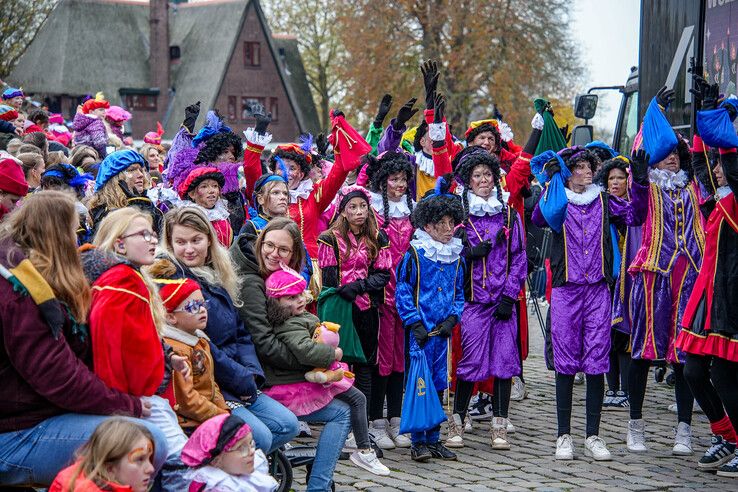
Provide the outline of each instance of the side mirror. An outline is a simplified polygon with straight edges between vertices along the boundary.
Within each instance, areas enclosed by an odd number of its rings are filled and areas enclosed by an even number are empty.
[[[590,125],[577,125],[572,131],[570,141],[570,146],[584,146],[588,144],[593,141],[593,127]]]
[[[587,120],[592,119],[596,112],[598,100],[598,96],[594,94],[582,94],[575,97],[575,117]]]

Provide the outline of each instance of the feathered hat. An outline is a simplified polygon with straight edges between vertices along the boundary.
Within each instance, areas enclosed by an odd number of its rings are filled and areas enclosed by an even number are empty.
[[[84,114],[88,114],[92,111],[98,109],[109,109],[110,105],[102,92],[97,92],[94,98],[90,98],[85,101],[82,106],[82,110]]]
[[[82,174],[72,165],[65,163],[60,163],[49,167],[42,173],[41,178],[42,182],[50,178],[54,178],[73,188],[78,191],[84,190],[90,180],[91,182],[95,178],[90,174]]]
[[[429,190],[417,204],[414,209],[411,218],[412,223],[414,227],[421,229],[426,225],[438,222],[445,216],[451,216],[455,223],[458,224],[462,222],[464,218],[464,212],[460,197],[451,193],[450,190],[453,183],[453,177],[450,173],[438,178],[434,190]]]
[[[277,158],[292,160],[298,164],[302,173],[306,176],[310,173],[312,162],[312,157],[311,152],[312,148],[313,138],[311,134],[305,134],[300,136],[300,144],[294,143],[278,145],[270,158],[271,169],[275,171],[278,164]]]

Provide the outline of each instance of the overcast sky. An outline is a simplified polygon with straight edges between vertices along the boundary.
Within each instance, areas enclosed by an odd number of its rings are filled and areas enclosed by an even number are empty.
[[[589,79],[584,90],[592,86],[621,85],[625,83],[631,66],[638,64],[640,0],[577,0],[573,4],[573,35],[580,44],[584,63],[589,69]],[[596,118],[590,122],[593,126],[606,125],[613,129],[619,103],[619,95],[599,93],[601,99]]]

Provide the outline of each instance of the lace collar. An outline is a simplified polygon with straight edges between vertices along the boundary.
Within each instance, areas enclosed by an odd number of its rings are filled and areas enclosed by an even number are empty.
[[[307,199],[310,195],[313,189],[313,183],[311,179],[303,179],[299,184],[297,188],[293,190],[291,189],[289,190],[290,198],[290,203],[297,203],[298,199]]]
[[[497,198],[497,197],[494,191],[487,200],[484,199],[470,191],[469,196],[469,213],[474,216],[495,215],[503,210],[503,204]],[[510,194],[507,192],[503,191],[502,196],[504,204],[508,202]]]
[[[649,170],[649,179],[660,188],[668,191],[672,191],[678,188],[684,188],[688,182],[688,177],[684,170],[681,170],[677,173],[667,170],[653,168]]]
[[[422,150],[415,153],[415,162],[417,167],[426,174],[430,176],[434,176],[434,166],[433,161],[431,156],[427,156]]]
[[[729,186],[725,185],[720,187],[716,190],[716,195],[718,198],[718,200],[724,198],[729,194],[731,193],[731,190]]]
[[[194,202],[187,200],[181,201],[181,206],[186,207],[195,207],[201,210],[205,213],[207,217],[210,222],[214,222],[220,220],[229,220],[230,214],[223,200],[224,199],[219,199],[216,204],[212,209],[208,209],[199,205]]]
[[[588,205],[594,201],[600,194],[604,190],[598,184],[591,184],[581,193],[576,193],[568,188],[565,188],[566,195],[569,203],[576,205]]]
[[[424,256],[432,261],[443,263],[452,263],[459,259],[460,254],[463,248],[463,244],[459,238],[453,237],[450,242],[445,244],[435,240],[425,231],[419,229],[415,231],[414,237],[411,241],[411,245],[417,249],[422,249]]]
[[[406,198],[402,197],[399,201],[388,200],[389,210],[389,218],[404,218],[410,215],[411,213],[410,209],[407,204]],[[383,198],[381,194],[373,192],[370,192],[372,208],[379,214],[383,216],[384,212],[384,207]]]

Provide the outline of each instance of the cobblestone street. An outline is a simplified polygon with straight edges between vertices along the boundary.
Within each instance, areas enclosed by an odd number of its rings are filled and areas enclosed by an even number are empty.
[[[611,490],[620,489],[636,491],[657,490],[738,490],[738,482],[697,470],[696,463],[709,444],[710,437],[708,422],[702,413],[695,413],[693,419],[693,447],[696,453],[690,457],[676,457],[671,455],[676,417],[667,407],[673,402],[673,389],[650,378],[644,407],[648,452],[638,455],[627,452],[625,441],[628,413],[620,411],[603,411],[601,432],[614,458],[609,462],[596,462],[584,456],[584,386],[575,386],[572,429],[577,455],[573,462],[557,462],[554,458],[556,430],[554,374],[546,369],[543,357],[543,337],[532,310],[529,314],[531,343],[530,354],[524,366],[529,397],[521,402],[511,402],[510,418],[516,428],[516,433],[509,436],[512,446],[511,451],[491,451],[488,438],[489,422],[475,422],[474,430],[464,436],[466,447],[456,451],[459,457],[457,462],[432,461],[422,464],[411,461],[409,449],[385,451],[382,462],[393,471],[389,477],[375,476],[345,461],[340,461],[335,474],[336,490],[344,491],[365,490],[369,491],[492,490],[516,491],[521,490],[553,491],[558,490]],[[295,490],[304,489],[304,468],[295,470]]]

